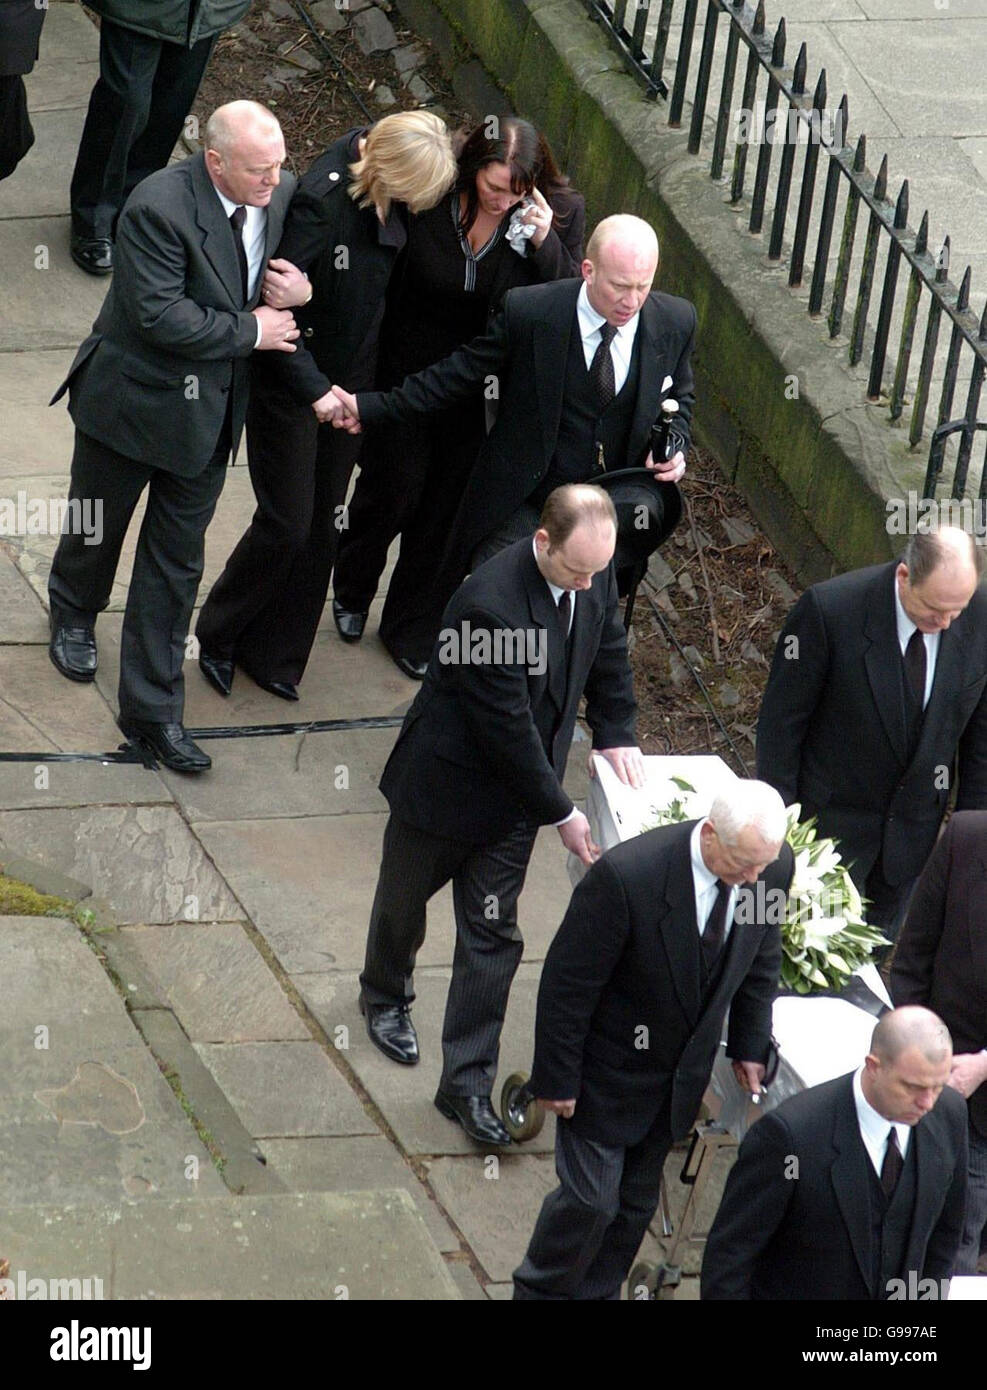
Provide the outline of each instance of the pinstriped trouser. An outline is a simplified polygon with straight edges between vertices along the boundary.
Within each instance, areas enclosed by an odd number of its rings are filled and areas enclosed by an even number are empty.
[[[484,847],[438,837],[391,817],[385,829],[382,862],[372,912],[361,988],[368,1003],[405,1004],[414,1001],[413,972],[416,956],[425,938],[427,901],[451,879],[457,932],[453,969],[443,1027],[443,1069],[440,1089],[452,1095],[491,1095],[496,1074],[500,1035],[512,981],[524,949],[517,923],[517,905],[538,827],[532,821],[522,821],[498,842]]]

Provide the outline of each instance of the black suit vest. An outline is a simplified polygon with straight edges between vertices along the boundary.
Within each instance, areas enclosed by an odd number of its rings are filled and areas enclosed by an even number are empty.
[[[871,1284],[871,1297],[877,1300],[887,1300],[890,1280],[909,1278],[904,1266],[913,1222],[916,1193],[916,1146],[914,1131],[910,1138],[903,1168],[891,1200],[885,1196],[878,1176],[868,1154],[867,1159],[872,1261]],[[915,1277],[922,1277],[919,1269]]]

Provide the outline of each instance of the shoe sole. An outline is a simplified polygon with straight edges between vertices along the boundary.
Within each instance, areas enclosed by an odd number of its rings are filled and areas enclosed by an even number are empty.
[[[68,679],[80,683],[91,683],[95,680],[96,670],[90,672],[74,671],[58,662],[49,647],[49,655],[51,662],[57,671]]]
[[[129,742],[149,756],[157,762],[175,772],[191,775],[196,775],[210,770],[212,765],[210,760],[204,765],[180,765],[164,756],[151,742],[136,732],[129,732],[124,726],[120,725],[120,731]]]

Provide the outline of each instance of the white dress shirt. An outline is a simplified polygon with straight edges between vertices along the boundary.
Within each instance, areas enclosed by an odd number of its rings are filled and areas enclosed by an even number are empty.
[[[591,367],[592,362],[601,341],[601,328],[608,321],[594,309],[589,301],[585,280],[577,297],[577,317],[587,370]],[[619,393],[627,379],[640,315],[637,313],[626,324],[618,327],[609,347],[614,369],[615,393]]]
[[[894,580],[894,591],[896,626],[898,640],[903,659],[910,639],[918,626],[909,618],[902,606],[898,590],[897,578]],[[934,679],[935,669],[941,633],[922,633],[926,649],[926,681],[923,708],[928,704]]]
[[[267,208],[248,205],[244,205],[246,215],[242,233],[242,238],[247,260],[248,274],[248,302],[253,298],[263,266],[267,226]],[[239,205],[231,201],[213,184],[215,190],[228,220]],[[261,321],[258,317],[256,345],[260,343],[263,329]],[[231,226],[231,235],[235,234]]]
[[[886,1151],[888,1135],[892,1127],[897,1131],[899,1147],[903,1160],[906,1154],[912,1128],[907,1123],[892,1123],[878,1113],[867,1101],[862,1091],[861,1076],[864,1069],[862,1065],[855,1074],[853,1081],[853,1093],[860,1135],[878,1178],[880,1177]]]
[[[695,900],[697,925],[700,937],[704,935],[709,916],[717,897],[719,880],[717,876],[709,870],[702,857],[700,845],[700,832],[705,821],[699,822],[694,828],[690,838],[690,852]],[[726,923],[724,942],[728,939],[733,923],[733,916],[736,905],[737,886],[732,886],[727,904]]]

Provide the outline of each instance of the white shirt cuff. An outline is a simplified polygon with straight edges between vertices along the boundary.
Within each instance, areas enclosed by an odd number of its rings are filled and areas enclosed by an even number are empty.
[[[558,827],[567,823],[573,819],[578,814],[578,808],[575,805],[567,816],[561,820],[553,823],[553,826]]]
[[[260,346],[263,333],[263,323],[258,316],[255,316],[257,327],[256,333],[255,350],[257,350]]]

